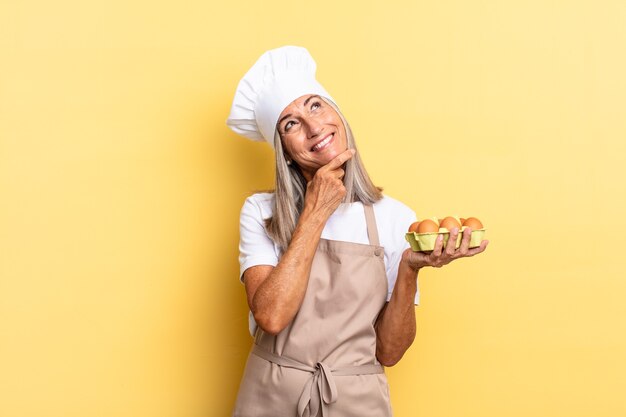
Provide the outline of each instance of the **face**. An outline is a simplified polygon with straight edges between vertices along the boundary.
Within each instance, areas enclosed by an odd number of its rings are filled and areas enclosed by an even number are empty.
[[[318,169],[325,165],[338,155],[347,149],[347,138],[345,128],[339,115],[334,109],[317,95],[305,95],[295,100],[286,107],[279,117],[278,130],[283,142],[283,147],[289,158],[299,166],[305,178],[309,181]]]

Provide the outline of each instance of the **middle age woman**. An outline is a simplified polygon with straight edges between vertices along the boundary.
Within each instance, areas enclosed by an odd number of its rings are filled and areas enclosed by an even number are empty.
[[[416,217],[412,210],[402,203],[384,194],[370,179],[359,155],[350,127],[333,99],[315,78],[316,65],[306,48],[286,46],[265,52],[239,82],[227,124],[236,132],[250,139],[267,141],[275,149],[276,187],[272,193],[257,193],[247,198],[241,210],[240,225],[240,278],[245,285],[250,312],[250,331],[255,340],[245,368],[233,415],[242,417],[313,416],[391,416],[392,412],[384,366],[394,366],[415,339],[416,327],[414,306],[419,303],[417,272],[426,266],[441,267],[456,259],[475,255],[485,250],[489,241],[484,240],[479,248],[468,249],[471,229],[465,229],[459,249],[450,244],[443,250],[441,235],[430,255],[411,251],[403,235]],[[459,230],[451,230],[450,240],[455,241]]]

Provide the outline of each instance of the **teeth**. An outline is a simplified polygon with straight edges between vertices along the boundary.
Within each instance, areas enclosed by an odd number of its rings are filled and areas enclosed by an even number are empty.
[[[333,138],[334,134],[332,134],[329,136],[321,142],[317,144],[312,148],[314,152],[318,150],[324,146]]]

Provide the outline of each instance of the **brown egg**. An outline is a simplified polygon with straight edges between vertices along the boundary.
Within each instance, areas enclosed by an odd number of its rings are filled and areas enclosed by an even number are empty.
[[[450,231],[455,227],[459,229],[461,228],[461,225],[458,220],[451,216],[449,216],[445,218],[440,222],[440,227],[446,228],[446,229]]]
[[[463,226],[467,226],[473,230],[483,229],[483,226],[479,219],[478,219],[474,217],[469,217],[463,222]]]
[[[408,230],[409,234],[411,232],[417,232],[420,221],[415,221],[417,222],[412,223],[409,228]]]
[[[460,220],[462,225],[464,225],[464,223],[466,219],[461,217]]]
[[[439,227],[434,221],[429,219],[425,219],[419,223],[417,231],[419,232],[417,233],[425,233],[438,232]]]

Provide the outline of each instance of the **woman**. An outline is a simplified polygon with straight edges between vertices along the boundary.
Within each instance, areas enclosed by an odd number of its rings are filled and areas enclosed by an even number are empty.
[[[264,53],[239,83],[227,123],[234,131],[254,140],[265,140],[274,147],[276,160],[276,190],[272,193],[257,193],[247,199],[241,211],[240,265],[250,310],[250,331],[255,339],[240,387],[233,415],[237,417],[322,416],[392,416],[387,380],[382,367],[396,364],[414,340],[416,328],[414,306],[419,300],[417,276],[419,270],[427,266],[440,267],[458,258],[472,256],[485,250],[487,240],[479,248],[469,249],[470,228],[465,230],[460,248],[449,245],[443,251],[441,236],[431,254],[412,252],[403,238],[408,226],[416,220],[414,213],[403,204],[383,194],[371,181],[359,157],[350,128],[330,95],[315,79],[315,63],[305,48],[287,46]],[[452,230],[450,239],[455,240],[459,230]]]

